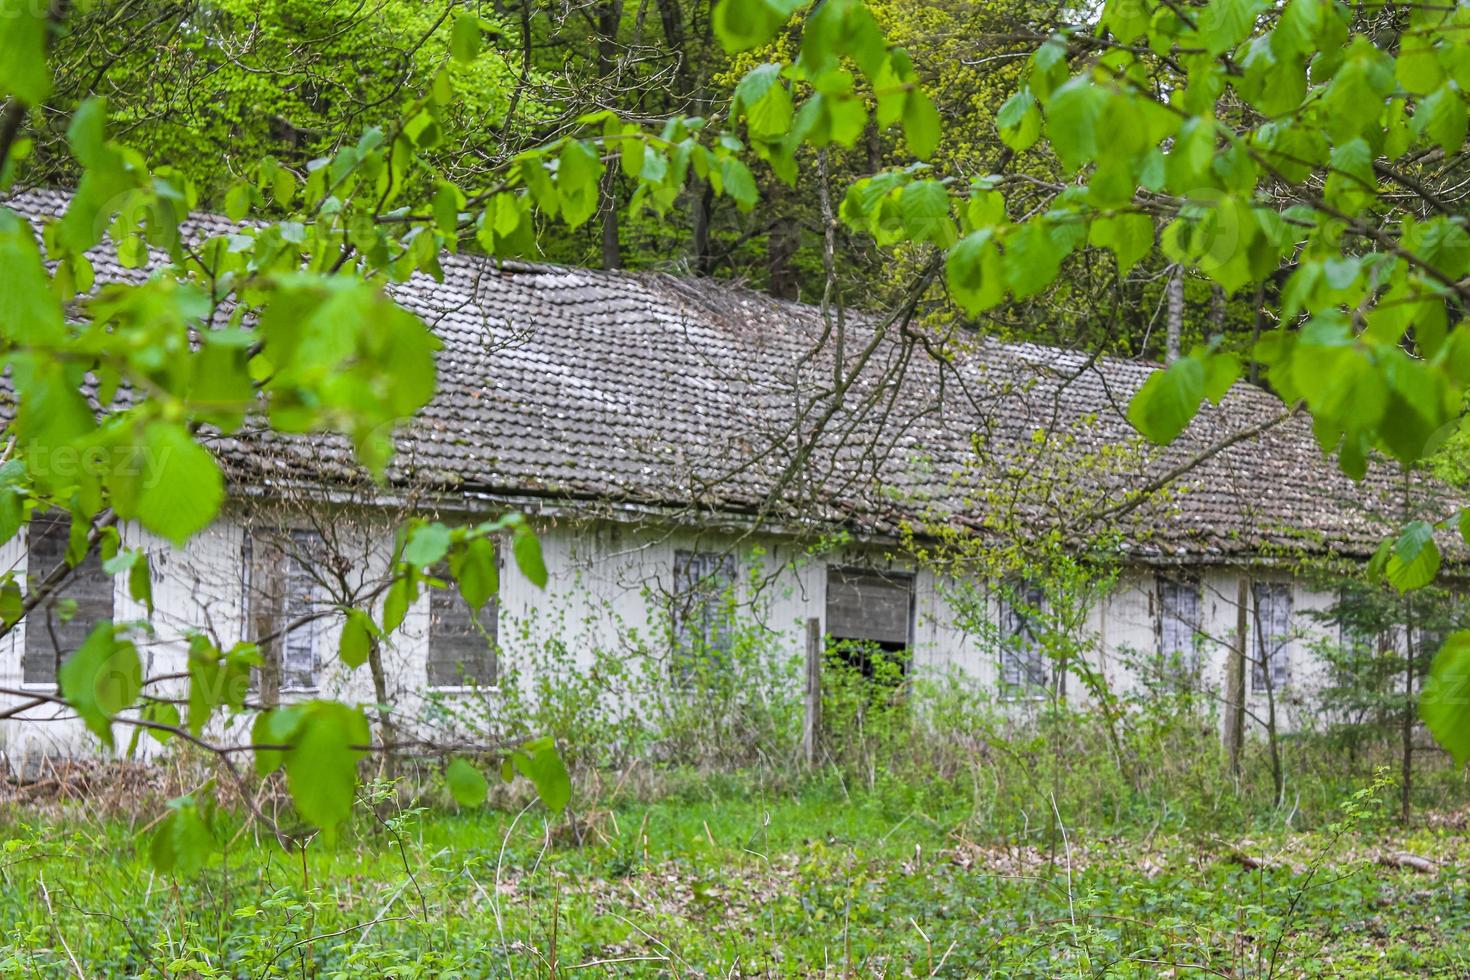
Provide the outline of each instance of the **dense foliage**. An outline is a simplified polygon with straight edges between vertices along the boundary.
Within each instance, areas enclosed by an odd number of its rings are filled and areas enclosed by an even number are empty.
[[[281,433],[338,432],[351,440],[366,471],[381,478],[391,459],[390,430],[433,395],[435,337],[382,289],[416,272],[437,275],[442,251],[475,248],[493,256],[577,255],[594,228],[605,264],[618,265],[628,229],[658,255],[669,215],[686,222],[695,268],[713,272],[718,237],[734,270],[745,246],[764,239],[770,287],[785,294],[814,283],[827,310],[876,282],[948,327],[979,322],[1025,333],[1029,304],[1088,305],[1111,290],[1114,321],[1158,282],[1129,280],[1135,269],[1169,270],[1215,297],[1211,334],[1147,381],[1128,413],[1145,437],[1165,444],[1247,372],[1313,419],[1321,448],[1359,479],[1377,456],[1408,470],[1421,464],[1460,422],[1470,371],[1470,337],[1461,324],[1470,289],[1470,240],[1461,201],[1470,63],[1464,6],[1217,0],[1192,5],[1116,0],[1094,22],[1037,16],[1004,51],[1005,74],[956,73],[936,100],[945,58],[972,27],[1017,16],[963,5],[918,19],[860,0],[722,0],[710,10],[671,1],[657,5],[668,53],[642,58],[644,14],[613,3],[577,12],[598,22],[597,37],[574,45],[566,19],[389,3],[350,15],[308,3],[43,7],[6,0],[0,46],[0,179],[74,179],[71,207],[38,241],[25,221],[0,208],[0,336],[16,399],[0,502],[0,537],[14,537],[29,513],[58,507],[72,516],[68,562],[27,591],[13,572],[0,579],[0,635],[14,627],[91,550],[151,606],[149,562],[115,530],[127,520],[180,544],[213,521],[225,496],[224,476],[200,438],[259,418]],[[149,697],[131,625],[104,623],[62,668],[60,696],[106,744],[120,723],[199,743],[212,715],[240,711],[253,649],[217,650],[201,637],[192,653],[187,717]],[[403,527],[382,592],[343,610],[342,662],[363,664],[443,563],[472,608],[495,590],[491,535],[510,534],[516,561],[533,582],[546,579],[533,534],[515,516],[465,529],[419,519]],[[252,724],[258,771],[284,770],[300,819],[330,832],[352,807],[360,755],[381,749],[361,708],[323,700],[260,713]],[[1459,761],[1470,755],[1470,634],[1454,633],[1434,660],[1420,706],[1425,722]],[[1428,585],[1441,570],[1440,522],[1414,521],[1386,543],[1375,568],[1401,593]],[[184,796],[159,825],[152,858],[164,870],[197,868],[215,843],[207,812]],[[476,748],[530,779],[555,809],[567,803],[567,776],[546,735]],[[128,268],[158,267],[150,278],[96,288],[88,251],[105,243]],[[180,224],[203,200],[238,224],[228,233],[198,239]],[[444,770],[457,800],[483,799],[486,778],[462,758]],[[855,278],[838,254],[838,234],[884,267]],[[799,200],[762,230],[760,201]],[[792,231],[813,212],[816,234]],[[805,241],[808,272],[792,274]]]

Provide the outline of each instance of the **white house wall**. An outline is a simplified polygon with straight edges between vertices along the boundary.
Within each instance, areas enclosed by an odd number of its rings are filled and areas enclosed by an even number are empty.
[[[534,587],[509,560],[502,562],[499,629],[503,670],[534,649],[559,640],[575,670],[590,670],[598,654],[666,646],[662,597],[671,593],[676,550],[734,551],[741,569],[738,600],[747,625],[759,631],[775,656],[794,660],[804,655],[807,620],[825,621],[827,569],[852,565],[915,573],[912,667],[922,677],[952,673],[981,688],[995,689],[998,663],[983,634],[968,628],[946,598],[958,587],[956,581],[895,559],[881,546],[850,545],[815,554],[783,537],[640,524],[545,518],[538,527],[549,580],[545,590]],[[227,515],[181,551],[133,526],[122,527],[123,543],[147,549],[154,574],[154,635],[137,637],[149,675],[187,671],[187,633],[201,627],[226,648],[245,634],[241,519]],[[1131,655],[1149,656],[1156,649],[1154,575],[1144,569],[1125,572],[1106,601],[1091,609],[1085,630],[1101,640],[1092,655],[1116,691],[1136,691],[1139,677],[1125,666]],[[426,694],[428,597],[423,595],[382,653],[393,699],[411,712]],[[1236,626],[1236,573],[1228,570],[1202,571],[1205,689],[1222,693],[1225,667]],[[77,752],[95,744],[74,719],[60,722],[0,724],[0,746],[13,762],[30,754]],[[322,694],[370,704],[376,700],[367,666],[348,672],[336,659],[338,620],[331,616],[317,634]],[[0,687],[21,690],[24,622],[0,641]],[[1308,690],[1324,682],[1323,669],[1300,639],[1291,645],[1293,689]],[[392,542],[386,528],[353,552],[364,556],[363,576],[383,575]],[[1306,631],[1322,632],[1301,614],[1330,607],[1333,598],[1294,583],[1295,622]],[[124,576],[114,579],[116,618],[144,620],[147,612],[128,596]],[[0,567],[25,573],[24,533],[0,548]],[[1285,728],[1302,722],[1304,709],[1287,695],[1280,706]],[[149,690],[183,696],[182,681]],[[1251,710],[1263,711],[1264,696],[1251,694]],[[131,732],[118,725],[119,748],[126,746]],[[31,719],[57,713],[50,707],[30,712]],[[0,697],[0,708],[17,704],[19,696]]]

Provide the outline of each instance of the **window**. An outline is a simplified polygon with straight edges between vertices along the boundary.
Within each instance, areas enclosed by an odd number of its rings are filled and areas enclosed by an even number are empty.
[[[429,589],[428,682],[433,687],[492,687],[497,681],[498,598],[492,596],[479,610],[472,610],[455,584],[448,582],[445,588]]]
[[[58,590],[27,617],[22,665],[23,683],[34,685],[51,685],[56,683],[58,665],[83,642],[92,629],[100,622],[110,621],[114,615],[114,585],[112,577],[103,570],[100,559],[94,550],[74,568]],[[28,527],[28,590],[36,588],[57,566],[64,563],[70,532],[70,516],[62,513],[53,512],[32,519]]]
[[[319,622],[311,617],[319,611],[318,585],[309,562],[321,552],[321,538],[316,532],[305,530],[247,532],[245,538],[245,590],[247,631],[260,648],[264,663],[253,680],[263,703],[274,704],[281,692],[314,691],[320,685]]]
[[[673,571],[674,589],[671,621],[674,652],[673,673],[676,680],[687,683],[700,665],[726,661],[732,645],[730,608],[736,575],[734,556],[728,553],[675,551]]]
[[[1047,682],[1045,654],[1040,635],[1042,614],[1045,608],[1045,594],[1039,586],[1028,584],[1015,584],[1002,587],[1001,593],[999,627],[1001,643],[1000,650],[1000,685],[1007,694],[1038,695]]]
[[[1289,643],[1291,636],[1292,596],[1290,583],[1278,582],[1258,582],[1253,584],[1254,612],[1251,623],[1251,689],[1258,692],[1280,689],[1290,681]]]
[[[833,568],[828,570],[826,602],[826,630],[831,649],[839,659],[869,679],[881,676],[895,684],[908,672],[913,621],[914,578],[907,573],[848,568]]]
[[[1197,579],[1159,576],[1157,580],[1158,614],[1156,629],[1161,665],[1167,669],[1176,669],[1187,675],[1197,675],[1203,667],[1203,659],[1200,647],[1201,603],[1200,583]]]

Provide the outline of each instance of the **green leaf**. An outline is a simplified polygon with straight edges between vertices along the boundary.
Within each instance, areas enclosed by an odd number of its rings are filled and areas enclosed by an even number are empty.
[[[1384,108],[1384,98],[1394,84],[1391,60],[1364,35],[1356,36],[1344,55],[1343,63],[1328,86],[1323,101],[1325,124],[1335,143],[1343,143],[1356,136],[1364,135],[1376,126]]]
[[[371,618],[359,609],[352,609],[347,612],[346,620],[343,625],[339,642],[339,658],[350,669],[354,669],[367,661],[372,647],[375,628]]]
[[[155,869],[162,873],[188,877],[201,869],[218,849],[218,842],[210,825],[201,814],[192,797],[186,796],[169,802],[170,812],[158,824],[149,845],[149,858]]]
[[[145,426],[141,439],[115,470],[111,484],[114,508],[124,518],[137,518],[145,527],[180,546],[214,519],[224,499],[224,481],[214,457],[195,441],[183,425],[155,420]]]
[[[74,567],[85,559],[90,548],[89,538],[91,526],[90,519],[77,509],[73,509],[68,529],[68,541],[65,557],[67,564]],[[110,536],[104,532],[99,541],[99,557]]]
[[[951,217],[949,196],[946,187],[938,181],[925,179],[912,182],[904,188],[899,197],[898,211],[905,231],[912,241],[929,242],[945,249],[957,239],[957,232]]]
[[[735,87],[733,94],[733,114],[738,114],[763,100],[773,88],[780,86],[780,77],[784,67],[781,63],[767,62],[756,66],[745,73]]]
[[[422,525],[414,529],[409,537],[403,553],[403,560],[422,569],[443,559],[448,551],[451,539],[451,531],[445,524],[434,522]]]
[[[24,596],[17,582],[8,576],[0,587],[0,621],[8,626],[18,622],[24,613]]]
[[[816,76],[835,67],[841,58],[849,59],[878,86],[895,75],[903,79],[912,79],[912,68],[902,50],[889,51],[881,30],[864,0],[821,0],[801,25],[801,40],[798,66],[810,76]],[[896,71],[892,61],[901,61],[901,66]]]
[[[64,340],[65,330],[61,306],[53,290],[31,227],[9,210],[0,209],[0,267],[6,271],[0,278],[0,338],[21,345],[58,345]]]
[[[382,631],[384,635],[393,633],[402,625],[409,607],[416,596],[416,590],[412,579],[407,575],[401,575],[391,583],[386,593],[382,617]]]
[[[1004,240],[1005,252],[1002,262],[1006,282],[1016,299],[1024,299],[1037,293],[1055,281],[1060,269],[1060,264],[1066,253],[1052,236],[1050,228],[1043,218],[1033,218]]]
[[[559,154],[556,178],[561,214],[569,227],[576,228],[591,218],[598,210],[603,166],[595,149],[583,141],[567,140]]]
[[[25,487],[26,465],[22,460],[12,459],[0,465],[0,545],[15,537],[25,520]]]
[[[235,222],[241,221],[249,212],[252,201],[252,188],[248,183],[240,182],[230,187],[225,196],[224,207],[226,217]]]
[[[445,777],[449,789],[457,804],[466,808],[482,805],[488,796],[488,782],[483,774],[475,767],[462,758],[454,758],[446,768]]]
[[[1067,171],[1075,171],[1085,163],[1097,158],[1099,151],[1098,123],[1102,115],[1106,94],[1086,76],[1078,76],[1069,80],[1053,93],[1045,111],[1046,131],[1052,148]]]
[[[946,261],[946,279],[951,295],[960,306],[972,315],[977,315],[997,305],[1004,299],[1006,287],[1000,256],[994,244],[991,229],[981,229],[962,239],[949,250]]]
[[[1433,736],[1451,755],[1457,767],[1463,766],[1470,757],[1470,631],[1458,631],[1449,635],[1433,660],[1419,700],[1419,715]]]
[[[794,109],[790,93],[780,79],[782,65],[767,62],[747,72],[735,89],[733,114],[743,114],[749,135],[754,139],[775,140],[785,136],[791,127]]]
[[[522,574],[536,586],[544,588],[548,579],[548,573],[545,565],[539,540],[530,527],[523,524],[517,526],[512,536],[512,548],[515,561]]]
[[[942,123],[937,109],[928,95],[916,89],[907,94],[902,121],[905,140],[910,152],[919,159],[928,160],[937,148],[940,140]]]
[[[1389,581],[1401,594],[1428,585],[1434,580],[1441,563],[1441,555],[1433,536],[1433,526],[1421,519],[1407,524],[1396,540],[1385,567],[1385,575]]]
[[[1417,137],[1424,137],[1439,145],[1447,153],[1454,153],[1464,148],[1467,131],[1467,112],[1463,96],[1452,82],[1448,82],[1419,102],[1410,123],[1410,131]]]
[[[336,701],[311,701],[300,706],[300,722],[294,733],[292,747],[286,752],[284,761],[288,788],[298,812],[304,819],[320,828],[329,839],[334,836],[335,828],[349,816],[354,801],[358,763],[365,751],[352,746],[366,744],[370,737],[367,720],[361,711]]]
[[[1131,400],[1128,411],[1129,420],[1139,432],[1156,444],[1167,444],[1186,428],[1197,412],[1205,394],[1205,371],[1203,365],[1193,357],[1181,357],[1166,368],[1152,373]]]
[[[1311,52],[1322,26],[1324,12],[1327,8],[1316,0],[1289,0],[1270,36],[1272,51],[1282,60]]]
[[[517,771],[533,783],[542,802],[555,813],[562,812],[570,800],[571,790],[569,775],[551,737],[544,737],[527,742],[511,754],[511,759]]]
[[[1154,248],[1154,222],[1148,214],[1121,213],[1095,219],[1089,229],[1089,243],[1095,246],[1107,248],[1114,253],[1120,275],[1124,275]]]
[[[773,38],[786,24],[794,12],[805,6],[806,0],[719,0],[714,9],[713,22],[716,34],[726,51],[732,54],[762,45]]]
[[[133,600],[144,604],[149,616],[153,615],[154,611],[150,563],[146,554],[138,552],[138,560],[134,561],[129,569],[128,580],[129,594]]]
[[[1036,97],[1044,103],[1055,89],[1066,80],[1068,69],[1068,43],[1062,34],[1054,34],[1032,54],[1029,64],[1030,71],[1027,77],[1027,86]]]
[[[1145,0],[1107,0],[1101,22],[1119,42],[1126,44],[1148,31],[1151,19],[1151,12]]]
[[[462,63],[472,62],[480,54],[482,38],[479,18],[475,14],[465,13],[457,16],[453,24],[450,42],[450,50],[453,58]]]
[[[622,173],[629,178],[636,179],[642,174],[646,157],[646,145],[640,135],[622,139],[619,151],[619,162]]]
[[[463,203],[462,193],[453,185],[446,182],[439,182],[432,199],[432,208],[435,218],[435,223],[441,234],[445,236],[446,243],[453,246],[456,241],[460,210]]]
[[[259,659],[255,647],[249,644],[241,644],[224,656],[203,634],[196,634],[191,638],[188,652],[189,692],[189,730],[194,737],[199,737],[216,708],[226,706],[241,709],[249,687],[251,665]]]
[[[51,93],[52,81],[46,58],[46,46],[48,27],[47,14],[51,5],[37,0],[0,0],[0,51],[0,96],[12,95],[26,106],[39,106]]]
[[[477,537],[468,540],[450,555],[450,570],[468,607],[477,612],[498,593],[498,550],[493,540],[483,537]]]
[[[303,719],[303,710],[299,705],[272,709],[258,715],[252,727],[251,742],[255,749],[255,767],[257,774],[263,777],[277,770],[284,762]]]
[[[1184,121],[1164,161],[1165,182],[1169,190],[1180,195],[1191,195],[1212,184],[1211,167],[1216,155],[1216,121],[1209,117],[1194,117]]]
[[[1041,133],[1042,117],[1035,98],[1029,89],[1022,88],[1004,102],[996,116],[996,124],[1002,142],[1013,151],[1020,152],[1035,144]]]
[[[1445,78],[1445,73],[1439,62],[1434,46],[1426,38],[1410,36],[1407,32],[1402,36],[1402,45],[1395,64],[1395,76],[1405,90],[1414,95],[1426,95],[1438,88]]]
[[[1242,374],[1242,364],[1240,358],[1232,352],[1211,353],[1201,350],[1197,350],[1191,354],[1204,365],[1204,396],[1217,406]]]
[[[983,177],[973,182],[972,194],[966,203],[964,211],[969,230],[991,229],[1006,222],[1007,215],[1005,198],[1000,192],[986,189]]]
[[[1257,0],[1211,0],[1199,18],[1199,34],[1210,54],[1219,55],[1235,47],[1249,35],[1259,8]]]
[[[114,715],[133,704],[142,690],[142,667],[135,647],[131,642],[118,639],[115,625],[105,621],[94,627],[82,644],[61,666],[58,677],[61,693],[90,730],[110,749],[114,744],[111,720]]]
[[[742,211],[749,211],[759,200],[759,192],[753,176],[743,162],[732,156],[721,161],[720,171],[723,185],[723,193],[735,201]]]
[[[145,721],[177,728],[181,719],[177,708],[173,703],[165,701],[148,701],[140,713],[141,718]],[[173,737],[174,733],[163,729],[148,727],[147,731],[150,737],[161,744],[165,743]]]

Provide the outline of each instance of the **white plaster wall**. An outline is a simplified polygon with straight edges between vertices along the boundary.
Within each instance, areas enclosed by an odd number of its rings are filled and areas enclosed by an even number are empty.
[[[563,643],[573,670],[590,670],[599,650],[616,654],[639,649],[667,655],[666,611],[676,550],[731,552],[738,558],[740,609],[777,660],[799,661],[804,655],[807,619],[824,620],[828,567],[855,566],[915,573],[913,664],[917,674],[934,677],[952,674],[982,689],[996,690],[997,659],[985,637],[956,610],[954,595],[972,589],[993,623],[997,604],[983,584],[958,582],[893,556],[887,547],[853,544],[820,553],[778,536],[542,517],[537,523],[550,582],[538,590],[506,556],[502,560],[499,630],[503,673],[554,641]],[[245,637],[241,518],[230,512],[181,551],[132,525],[121,528],[125,545],[145,547],[154,573],[154,633],[137,639],[149,675],[187,671],[187,633],[202,628],[224,648]],[[1094,657],[1119,692],[1135,690],[1139,678],[1126,667],[1129,652],[1151,656],[1156,646],[1154,574],[1140,569],[1123,574],[1109,597],[1090,611],[1086,628],[1098,641]],[[391,696],[408,715],[421,707],[426,694],[429,597],[422,594],[383,651]],[[1236,572],[1205,569],[1201,575],[1206,690],[1223,696],[1224,672],[1236,625]],[[0,723],[0,747],[13,761],[29,753],[95,751],[95,741],[74,721],[40,724]],[[318,650],[323,667],[320,694],[370,705],[375,699],[368,667],[349,671],[336,660],[340,618],[332,615],[318,627]],[[1280,714],[1285,729],[1311,720],[1307,695],[1326,678],[1304,639],[1290,645],[1292,689],[1282,692]],[[385,574],[392,541],[383,521],[366,521],[353,551],[362,565],[353,572],[369,581]],[[24,623],[0,641],[0,686],[20,689]],[[1331,630],[1308,621],[1305,611],[1330,607],[1334,598],[1294,584],[1296,623],[1304,634]],[[25,574],[24,533],[0,548],[0,568]],[[115,579],[117,619],[143,619],[146,612],[127,595],[126,581]],[[182,681],[149,690],[184,694]],[[450,699],[486,696],[484,691],[441,694]],[[118,725],[119,748],[126,747],[131,732]],[[1262,710],[1264,697],[1252,694],[1251,710]],[[18,702],[0,696],[0,708]],[[1083,697],[1073,683],[1068,697]],[[49,707],[30,714],[55,714]]]
[[[144,549],[152,574],[154,610],[151,630],[135,629],[130,632],[147,677],[186,672],[189,631],[201,629],[224,637],[239,638],[241,589],[229,559],[240,554],[239,525],[224,519],[194,538],[184,551],[128,521],[118,527],[123,547]],[[19,714],[13,723],[0,723],[0,748],[15,766],[37,755],[68,755],[101,750],[97,741],[71,713],[55,705],[43,705]],[[0,686],[14,690],[54,693],[50,685],[28,687],[23,680],[22,661],[27,623],[23,620],[0,643]],[[120,623],[150,621],[145,604],[130,597],[125,575],[113,578],[114,620]],[[23,582],[27,571],[26,532],[24,528],[0,549],[0,568],[11,571]],[[174,680],[150,686],[146,693],[163,697],[182,697],[188,692],[184,681]],[[133,733],[130,726],[114,725],[117,754],[126,753]],[[141,756],[156,752],[160,744],[147,737],[138,739],[137,751]],[[28,700],[19,694],[0,698],[0,706],[9,707]]]

